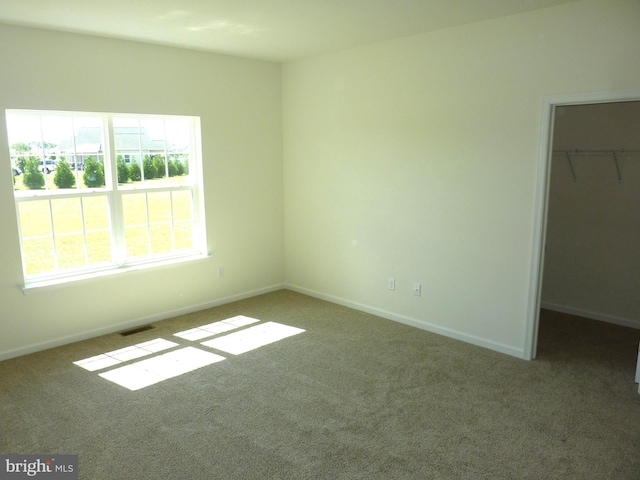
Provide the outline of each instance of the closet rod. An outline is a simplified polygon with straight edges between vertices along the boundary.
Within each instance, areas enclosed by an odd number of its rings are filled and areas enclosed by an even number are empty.
[[[552,153],[555,155],[588,156],[640,156],[640,150],[626,150],[622,149],[618,150],[577,150],[554,150]]]

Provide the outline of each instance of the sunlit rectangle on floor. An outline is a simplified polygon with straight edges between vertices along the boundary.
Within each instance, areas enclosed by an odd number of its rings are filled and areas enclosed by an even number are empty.
[[[176,336],[188,340],[193,341],[219,334],[244,326],[258,322],[260,320],[240,315],[231,318],[201,326],[173,334]]]
[[[240,354],[297,334],[304,332],[306,330],[273,322],[265,322],[265,323],[248,328],[241,331],[203,342],[202,345],[236,355]]]
[[[123,362],[145,356],[180,345],[179,344],[160,338],[141,343],[88,358],[72,363],[89,371],[94,371],[109,367]]]
[[[170,378],[176,377],[183,374],[226,359],[224,357],[192,347],[187,347],[154,357],[99,374],[102,377],[130,390],[138,390]]]

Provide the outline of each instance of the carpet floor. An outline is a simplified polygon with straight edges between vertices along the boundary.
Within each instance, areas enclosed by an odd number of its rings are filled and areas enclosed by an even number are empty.
[[[537,359],[528,362],[293,292],[283,290],[153,324],[155,328],[128,336],[113,334],[0,362],[0,454],[78,454],[81,479],[537,479],[640,479],[640,397],[633,379],[640,331],[548,311],[542,311]],[[155,339],[174,342],[161,352],[138,352],[129,359],[127,347],[154,344]],[[217,333],[220,321],[242,315],[258,321],[248,325],[232,325]],[[89,370],[73,363],[107,353],[103,367]],[[231,338],[233,347],[215,339],[254,329]],[[190,352],[192,360],[181,360],[176,352]],[[205,326],[215,330],[202,333],[191,329]],[[182,367],[190,361],[201,362],[192,369]],[[289,332],[280,340],[274,332]]]

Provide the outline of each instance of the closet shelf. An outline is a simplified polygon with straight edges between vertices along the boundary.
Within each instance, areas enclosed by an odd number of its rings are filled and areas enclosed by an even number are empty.
[[[626,150],[622,149],[618,150],[555,150],[552,152],[554,156],[559,155],[565,156],[571,171],[573,182],[577,182],[577,178],[573,162],[574,157],[589,156],[611,157],[614,161],[617,175],[618,183],[622,183],[622,177],[619,163],[619,159],[621,156],[628,157],[640,157],[640,150]]]

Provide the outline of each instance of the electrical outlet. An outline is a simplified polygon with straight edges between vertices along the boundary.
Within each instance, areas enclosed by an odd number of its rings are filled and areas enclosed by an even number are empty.
[[[395,279],[391,277],[388,280],[388,289],[391,290],[395,290]]]
[[[421,296],[421,284],[417,283],[414,283],[413,289],[414,295],[415,296]]]

